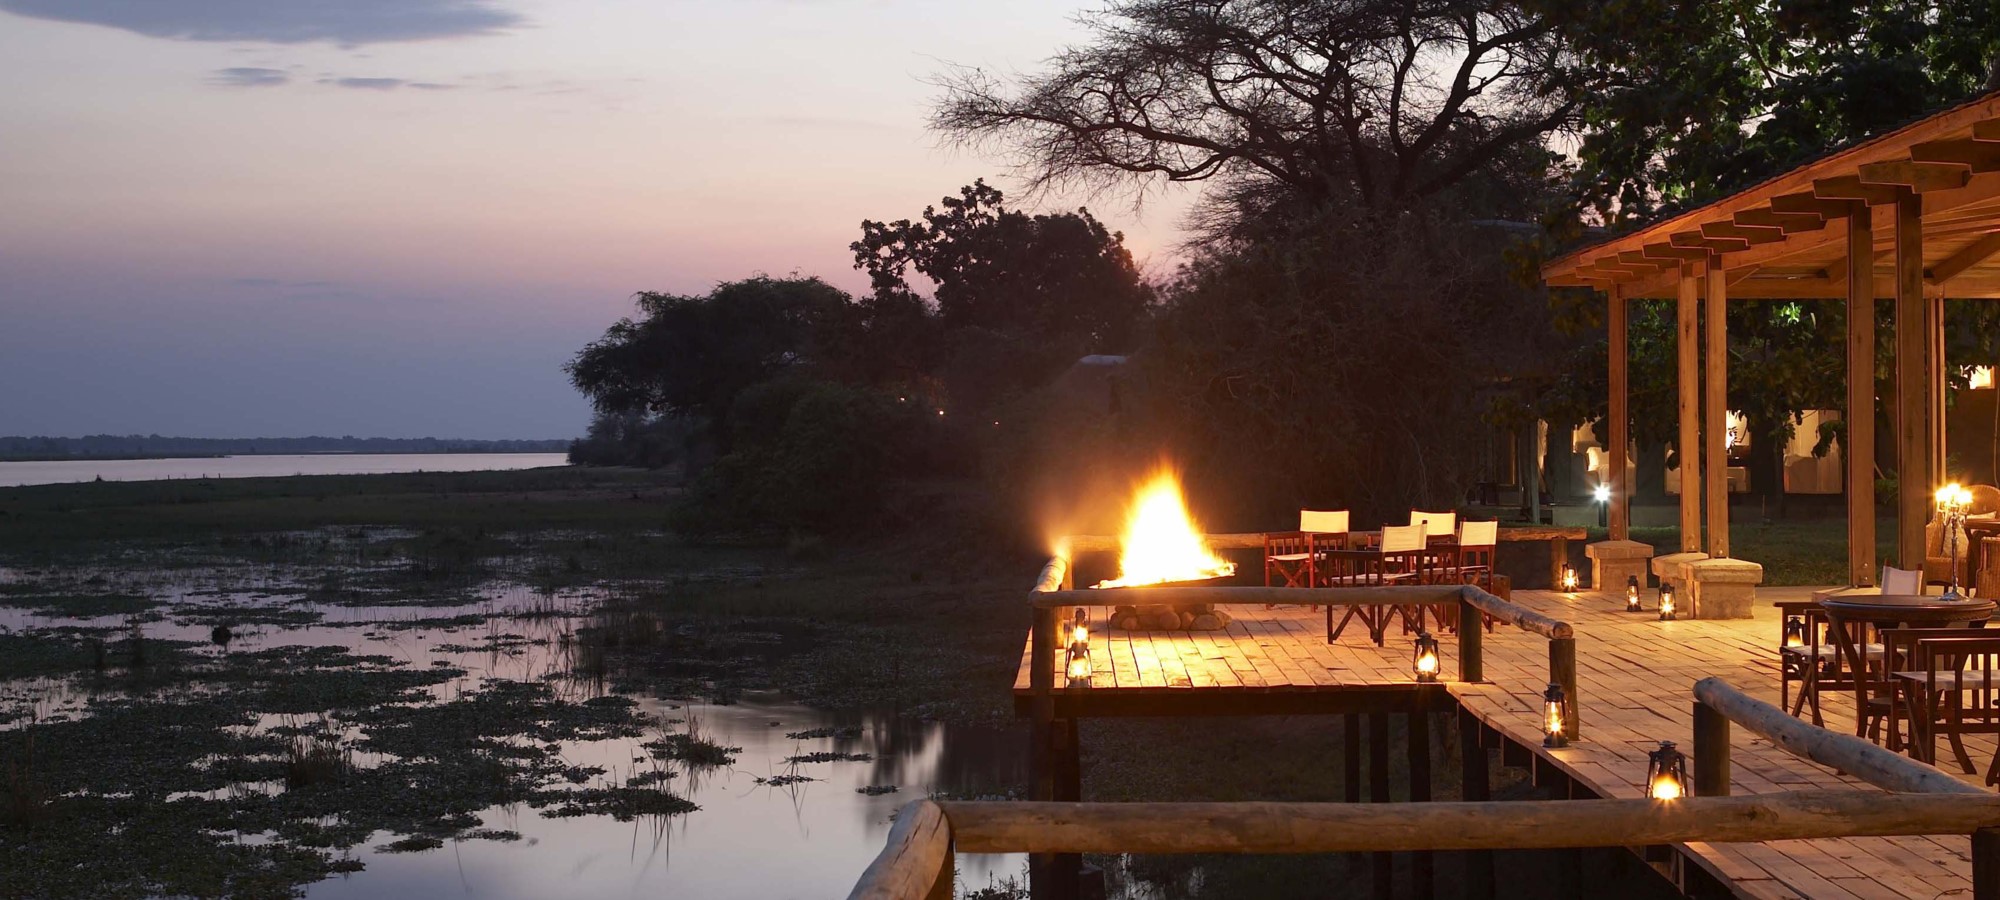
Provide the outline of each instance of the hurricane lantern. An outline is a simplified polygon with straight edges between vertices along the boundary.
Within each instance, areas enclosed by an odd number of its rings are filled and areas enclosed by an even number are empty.
[[[1579,578],[1575,569],[1572,565],[1565,563],[1561,572],[1561,587],[1564,592],[1575,593],[1579,587]]]
[[[1071,644],[1068,651],[1066,671],[1067,678],[1073,683],[1080,681],[1087,684],[1092,674],[1092,668],[1087,645],[1080,641]]]
[[[1421,683],[1433,683],[1438,681],[1440,667],[1439,644],[1436,638],[1426,631],[1420,631],[1415,640],[1413,666],[1416,680]]]
[[[1802,647],[1805,643],[1805,627],[1803,617],[1797,616],[1788,616],[1784,618],[1783,629],[1783,647],[1792,648]]]
[[[1685,757],[1672,741],[1662,741],[1657,750],[1649,752],[1647,776],[1647,795],[1655,800],[1674,800],[1689,795]]]
[[[1671,584],[1663,582],[1660,588],[1658,614],[1660,621],[1672,621],[1676,619],[1677,608],[1675,592]]]
[[[1085,609],[1078,607],[1075,612],[1074,622],[1071,631],[1072,643],[1081,644],[1088,648],[1090,634],[1088,622],[1088,616]]]
[[[1945,541],[1950,547],[1950,583],[1943,595],[1943,599],[1955,600],[1964,599],[1959,586],[1958,567],[1959,546],[1964,540],[1964,522],[1971,499],[1970,491],[1955,482],[1940,487],[1935,494],[1936,508],[1944,529]]]
[[[1552,748],[1567,746],[1566,727],[1566,699],[1560,684],[1550,683],[1543,696],[1544,720],[1544,746]]]
[[[1642,612],[1639,581],[1637,575],[1628,576],[1626,599],[1626,611],[1631,612]]]

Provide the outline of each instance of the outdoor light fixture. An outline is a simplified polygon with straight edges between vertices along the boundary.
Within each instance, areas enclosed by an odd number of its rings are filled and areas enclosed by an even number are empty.
[[[1803,618],[1799,616],[1788,616],[1784,619],[1783,628],[1783,647],[1792,648],[1802,647],[1805,643],[1805,630]]]
[[[1437,639],[1426,631],[1420,631],[1416,637],[1413,664],[1416,680],[1421,683],[1434,683],[1438,681],[1440,668],[1439,645]]]
[[[1647,775],[1647,794],[1651,799],[1667,801],[1679,799],[1689,794],[1685,755],[1678,751],[1673,741],[1662,741],[1657,750],[1649,752]]]
[[[1561,571],[1561,588],[1564,592],[1573,593],[1577,591],[1579,586],[1579,578],[1575,568],[1566,562]]]
[[[1066,673],[1068,678],[1072,683],[1081,681],[1087,684],[1092,674],[1092,668],[1089,655],[1089,649],[1085,643],[1078,641],[1071,644],[1068,651]]]
[[[1593,489],[1593,496],[1599,507],[1599,527],[1607,525],[1608,515],[1608,506],[1612,492],[1609,483],[1600,483]]]
[[[1550,683],[1543,696],[1544,717],[1544,746],[1552,748],[1567,746],[1566,730],[1566,699],[1559,684]]]
[[[1639,581],[1637,575],[1628,576],[1626,599],[1626,611],[1631,612],[1642,612]]]
[[[1958,565],[1959,545],[1965,538],[1963,529],[1966,512],[1971,500],[1971,493],[1962,486],[1954,482],[1939,488],[1935,495],[1936,507],[1942,521],[1944,540],[1950,545],[1951,573],[1949,586],[1941,599],[1954,600],[1964,599],[1959,587]]]
[[[1676,601],[1675,594],[1672,584],[1663,581],[1660,587],[1658,616],[1660,621],[1673,621],[1676,617]]]
[[[1594,489],[1594,497],[1597,502],[1602,503],[1608,503],[1611,498],[1611,487],[1607,484],[1599,484]]]
[[[1079,643],[1088,648],[1090,634],[1089,629],[1087,612],[1079,606],[1075,613],[1073,626],[1071,632],[1071,639],[1073,643]]]

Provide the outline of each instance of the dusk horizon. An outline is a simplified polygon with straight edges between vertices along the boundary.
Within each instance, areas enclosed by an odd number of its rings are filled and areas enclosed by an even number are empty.
[[[954,65],[1026,70],[1078,36],[1076,2],[961,4],[889,3],[577,4],[527,0],[355,0],[309,7],[186,0],[150,3],[0,1],[0,74],[14,87],[0,103],[0,178],[9,184],[8,214],[0,217],[0,382],[38,386],[0,396],[0,430],[21,434],[352,435],[492,438],[583,434],[591,413],[560,367],[645,291],[694,294],[755,274],[816,276],[859,297],[869,286],[847,248],[865,219],[905,219],[981,177],[1033,210],[1089,205],[1163,276],[1178,224],[1178,203],[1154,201],[1141,215],[1121,196],[1017,196],[1006,159],[953,149],[925,128],[938,94],[931,82]]]

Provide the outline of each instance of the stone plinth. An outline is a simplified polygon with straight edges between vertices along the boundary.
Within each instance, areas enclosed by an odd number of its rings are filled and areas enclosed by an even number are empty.
[[[1751,618],[1756,586],[1761,583],[1763,572],[1761,565],[1750,561],[1728,558],[1711,558],[1691,563],[1687,566],[1692,617],[1700,619]]]
[[[1653,558],[1650,563],[1652,570],[1662,585],[1672,584],[1678,594],[1684,597],[1688,596],[1688,574],[1687,567],[1691,564],[1709,559],[1708,554],[1696,551],[1689,551],[1662,555]]]
[[[1634,578],[1643,586],[1647,583],[1648,560],[1653,556],[1653,548],[1645,543],[1628,540],[1607,540],[1586,545],[1586,557],[1592,560],[1592,585],[1595,590],[1614,593],[1622,591],[1629,579]]]

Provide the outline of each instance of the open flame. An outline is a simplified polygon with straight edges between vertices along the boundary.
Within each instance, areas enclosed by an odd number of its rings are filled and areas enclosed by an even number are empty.
[[[1120,577],[1098,583],[1095,588],[1114,588],[1182,581],[1196,581],[1234,575],[1235,565],[1218,557],[1207,545],[1203,532],[1189,515],[1177,477],[1171,470],[1163,468],[1140,488],[1131,505],[1121,542]]]

